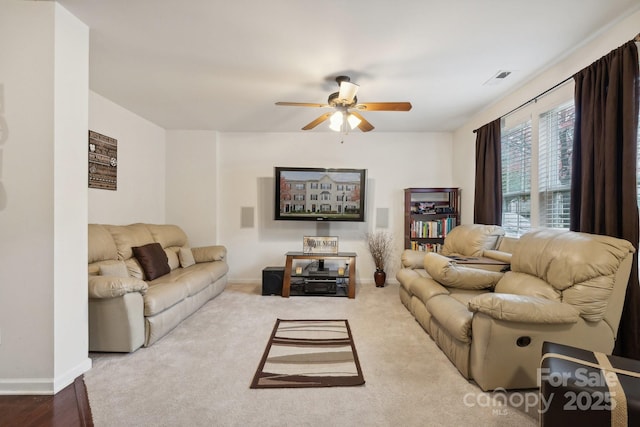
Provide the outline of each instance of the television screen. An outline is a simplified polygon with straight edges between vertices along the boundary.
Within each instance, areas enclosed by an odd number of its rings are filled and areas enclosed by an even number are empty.
[[[365,213],[365,195],[366,169],[313,168],[293,167],[275,167],[275,220],[327,221],[364,221]]]

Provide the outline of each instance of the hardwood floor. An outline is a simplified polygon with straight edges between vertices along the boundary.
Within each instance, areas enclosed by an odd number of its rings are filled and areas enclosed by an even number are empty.
[[[49,395],[0,396],[0,427],[45,427],[50,426],[59,427],[94,426],[83,377],[78,377],[74,382],[53,396]]]

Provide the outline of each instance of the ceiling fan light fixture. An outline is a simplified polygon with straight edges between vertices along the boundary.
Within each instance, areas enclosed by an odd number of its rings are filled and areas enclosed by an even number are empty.
[[[356,97],[359,87],[357,84],[351,83],[349,76],[339,76],[335,79],[339,86],[339,91],[330,94],[326,104],[302,102],[276,102],[276,105],[287,106],[322,108],[333,108],[335,111],[326,112],[321,115],[306,125],[302,127],[302,130],[311,130],[328,120],[330,129],[337,132],[347,133],[357,127],[363,132],[368,132],[373,130],[374,126],[364,117],[356,111],[409,111],[412,107],[410,102],[376,102],[360,103]],[[351,108],[352,112],[348,112]]]
[[[340,98],[338,99],[347,103],[351,103],[354,99],[359,87],[358,85],[347,81],[342,81],[340,84],[340,88],[338,97]]]
[[[347,124],[348,126],[348,130],[353,130],[361,123],[361,119],[353,114],[346,112],[341,111],[337,111],[331,115],[329,121],[330,121],[329,128],[334,131],[339,132],[347,132]]]
[[[342,111],[335,111],[330,117],[330,121],[329,128],[334,131],[339,132],[342,130],[342,126],[344,121],[344,116]]]

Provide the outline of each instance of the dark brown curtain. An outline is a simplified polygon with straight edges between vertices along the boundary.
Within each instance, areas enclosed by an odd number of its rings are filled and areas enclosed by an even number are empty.
[[[637,248],[639,239],[636,170],[638,112],[638,51],[634,42],[630,41],[574,75],[576,115],[574,137],[570,219],[572,230],[612,236],[626,239]],[[638,255],[636,251],[614,353],[615,354],[640,360],[640,292],[638,280]]]
[[[474,211],[474,223],[481,224],[501,225],[502,217],[502,193],[501,170],[501,147],[500,118],[499,118],[479,128],[476,132],[476,159],[475,182]]]

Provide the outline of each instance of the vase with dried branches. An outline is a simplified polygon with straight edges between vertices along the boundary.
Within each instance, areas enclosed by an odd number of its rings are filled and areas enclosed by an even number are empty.
[[[392,249],[392,244],[393,240],[391,234],[385,231],[376,231],[367,233],[366,238],[370,252],[376,268],[376,272],[374,274],[374,279],[377,287],[384,287],[386,280],[385,266],[389,259]]]

